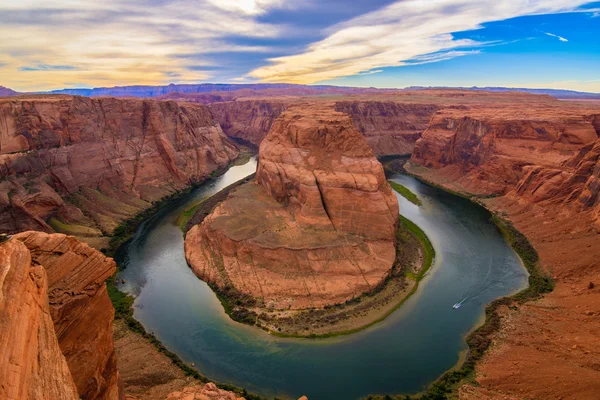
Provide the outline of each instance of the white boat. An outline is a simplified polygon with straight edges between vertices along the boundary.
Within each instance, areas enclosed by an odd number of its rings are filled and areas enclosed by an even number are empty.
[[[457,309],[462,305],[459,303],[457,303],[453,305],[453,309]]]

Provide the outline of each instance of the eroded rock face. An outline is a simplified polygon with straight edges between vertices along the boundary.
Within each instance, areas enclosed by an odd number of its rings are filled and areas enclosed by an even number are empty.
[[[180,105],[171,101],[162,101],[106,98],[95,99],[65,96],[22,96],[0,100],[0,231],[16,232],[31,229],[51,232],[57,230],[83,237],[110,234],[121,221],[150,206],[153,201],[203,179],[216,169],[227,165],[239,152],[226,138],[206,107],[201,105]]]
[[[68,366],[59,346],[48,304],[48,279],[46,271],[42,265],[32,264],[30,253],[24,244],[14,238],[0,245],[0,398],[10,400],[22,400],[53,399],[78,400],[79,396]]]
[[[214,383],[210,382],[204,385],[198,385],[186,387],[183,390],[171,393],[167,396],[166,400],[242,400],[245,398],[237,396],[234,392],[219,389]]]
[[[241,185],[199,225],[194,226],[187,234],[185,243],[186,257],[195,273],[202,279],[223,288],[233,287],[240,292],[260,300],[264,306],[277,309],[316,307],[342,302],[374,288],[389,274],[395,255],[395,237],[398,215],[398,203],[385,179],[382,167],[348,116],[334,111],[330,105],[303,105],[293,106],[277,119],[268,135],[261,144],[256,182]]]
[[[440,109],[441,105],[431,104],[417,104],[375,101],[344,101],[336,103],[336,110],[350,115],[356,127],[365,137],[369,145],[376,155],[389,155],[410,154],[414,148],[415,143],[426,129],[433,114]]]
[[[61,350],[65,357],[81,398],[86,399],[118,399],[118,374],[112,334],[114,311],[106,290],[105,280],[115,272],[116,268],[115,262],[98,251],[70,236],[37,232],[25,232],[14,236],[14,240],[20,240],[28,249],[34,263],[43,266],[48,276],[48,299],[50,306],[50,313]]]
[[[287,107],[287,104],[283,102],[262,100],[250,100],[246,101],[236,101],[211,104],[209,108],[227,136],[239,139],[258,147],[263,139],[270,130],[273,123]]]
[[[556,172],[545,171],[546,178],[553,179],[554,183],[566,177],[560,177],[560,171],[566,170],[570,159],[575,156],[578,151],[598,138],[597,132],[584,113],[573,112],[568,109],[557,109],[550,112],[546,109],[525,108],[525,111],[515,106],[492,109],[483,108],[468,110],[442,110],[433,117],[430,125],[416,145],[411,160],[426,167],[438,169],[444,174],[456,181],[470,192],[485,194],[504,194],[511,190],[534,169],[552,169]]]

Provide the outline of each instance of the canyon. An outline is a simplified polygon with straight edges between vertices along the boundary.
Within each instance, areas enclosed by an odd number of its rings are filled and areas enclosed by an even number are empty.
[[[504,108],[480,108],[458,113],[445,111],[438,113],[417,143],[410,162],[405,166],[408,171],[431,182],[475,198],[488,208],[506,217],[532,241],[540,256],[541,268],[553,276],[556,286],[553,292],[538,300],[524,304],[518,309],[501,307],[501,328],[494,337],[494,344],[477,370],[477,386],[461,387],[460,397],[468,399],[491,398],[593,398],[600,388],[597,361],[600,355],[596,350],[600,325],[597,318],[600,296],[595,284],[600,277],[600,226],[597,218],[600,205],[598,178],[600,172],[599,153],[598,105],[558,103],[553,105],[530,104],[509,106]]]
[[[26,96],[0,98],[0,230],[11,233],[27,230],[56,231],[74,235],[98,248],[107,248],[109,238],[121,222],[152,206],[156,201],[202,181],[218,169],[225,167],[238,156],[238,150],[226,137],[205,106],[199,105],[180,105],[172,101],[162,101],[104,98],[94,99],[66,96]]]
[[[382,167],[347,115],[337,112],[328,104],[299,104],[291,107],[277,118],[260,146],[256,181],[238,187],[200,223],[187,232],[185,244],[186,257],[196,275],[220,289],[238,292],[253,299],[258,308],[281,309],[317,308],[346,301],[375,288],[389,275],[395,256],[395,236],[398,220],[398,204],[385,178]]]
[[[2,395],[8,398],[119,398],[119,360],[112,337],[113,310],[103,282],[115,272],[114,262],[92,248],[105,249],[120,224],[166,198],[199,183],[228,166],[240,154],[235,141],[260,148],[256,181],[239,187],[201,223],[188,232],[185,244],[186,256],[196,274],[216,287],[260,300],[252,306],[255,311],[320,307],[343,302],[377,286],[389,273],[393,260],[398,208],[376,156],[412,154],[405,168],[412,174],[450,190],[466,195],[509,220],[530,239],[540,254],[541,268],[555,279],[556,290],[539,299],[514,307],[502,307],[501,329],[494,336],[494,344],[477,369],[478,386],[466,385],[459,390],[460,398],[593,398],[599,390],[598,353],[600,290],[600,104],[596,102],[559,101],[547,95],[445,89],[400,91],[336,90],[326,99],[327,87],[313,89],[259,86],[225,91],[212,86],[205,89],[123,89],[115,95],[121,98],[23,94],[2,90],[0,100],[0,231],[17,235],[0,245],[2,298],[0,344],[5,349],[0,376]],[[177,386],[166,386],[155,398],[183,398],[212,390],[180,377]],[[79,94],[100,95],[110,92],[92,91]],[[143,379],[132,373],[130,382]],[[161,99],[127,98],[155,96]],[[132,341],[122,341],[125,350]]]

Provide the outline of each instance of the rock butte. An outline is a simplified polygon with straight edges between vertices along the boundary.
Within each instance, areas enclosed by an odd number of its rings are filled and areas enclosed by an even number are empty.
[[[240,292],[262,300],[266,307],[279,309],[317,307],[342,302],[374,288],[388,276],[395,257],[395,236],[398,218],[398,203],[384,176],[383,168],[347,115],[335,111],[330,104],[301,104],[292,106],[277,119],[260,147],[256,181],[240,186],[200,224],[193,227],[186,236],[185,245],[186,258],[194,271],[200,278],[223,288],[231,286]]]
[[[4,399],[119,399],[118,374],[112,335],[114,311],[106,291],[105,280],[115,272],[115,261],[71,237],[60,234],[48,234],[40,232],[24,232],[0,245],[0,286],[2,295],[0,303],[0,397]]]

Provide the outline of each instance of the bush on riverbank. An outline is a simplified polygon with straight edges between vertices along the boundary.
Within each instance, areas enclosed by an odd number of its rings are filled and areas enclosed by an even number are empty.
[[[388,181],[391,187],[402,196],[412,203],[418,206],[422,206],[422,203],[416,194],[414,193],[404,186],[398,183],[392,181]]]

